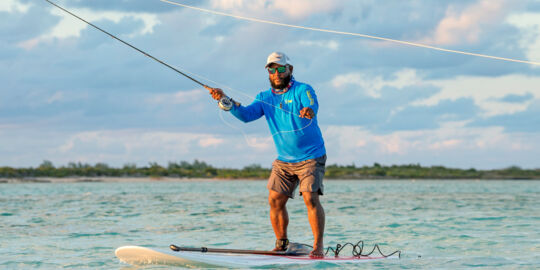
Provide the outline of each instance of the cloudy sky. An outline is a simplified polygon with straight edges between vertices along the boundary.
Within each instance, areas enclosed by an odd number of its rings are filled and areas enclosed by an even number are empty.
[[[248,105],[258,92],[268,89],[269,85],[264,65],[267,55],[273,51],[285,51],[294,63],[296,79],[311,84],[317,92],[320,108],[318,119],[324,136],[330,164],[371,165],[375,162],[387,165],[418,163],[425,166],[440,165],[451,167],[489,169],[515,165],[527,168],[540,168],[540,66],[461,55],[357,37],[303,30],[246,21],[201,12],[153,0],[55,0],[60,4],[86,19],[173,66],[209,79],[202,81],[212,86],[226,88],[227,94]],[[227,113],[222,113],[203,88],[145,56],[68,15],[42,0],[1,0],[0,8],[0,166],[29,167],[50,159],[55,165],[64,165],[71,161],[93,163],[104,162],[117,167],[129,162],[141,165],[198,159],[220,167],[241,167],[256,163],[268,168],[277,154],[264,119],[244,125]],[[443,1],[415,0],[220,0],[178,1],[182,3],[217,11],[298,25],[371,35],[490,55],[540,62],[540,0],[465,0]]]

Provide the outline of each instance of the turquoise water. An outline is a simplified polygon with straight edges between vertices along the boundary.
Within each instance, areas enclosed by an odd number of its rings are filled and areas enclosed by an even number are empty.
[[[121,269],[127,267],[115,258],[113,250],[122,245],[138,245],[157,248],[167,248],[169,244],[250,249],[271,249],[275,238],[269,223],[265,181],[188,181],[168,182],[150,181],[133,183],[64,183],[0,184],[0,269],[27,268],[86,268]],[[403,251],[401,259],[369,262],[359,265],[365,269],[474,269],[536,269],[540,264],[540,181],[380,181],[326,181],[325,188],[327,194],[321,198],[327,217],[325,240],[326,245],[362,240],[368,245],[379,243],[384,253],[399,249]],[[290,218],[289,235],[292,241],[310,243],[312,238],[303,202],[297,198],[288,203]],[[330,268],[337,266],[320,263],[311,267]],[[152,266],[147,269],[160,269],[164,267]]]

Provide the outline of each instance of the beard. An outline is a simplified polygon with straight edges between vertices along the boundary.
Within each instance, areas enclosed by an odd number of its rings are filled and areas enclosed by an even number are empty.
[[[292,74],[289,74],[289,75],[281,80],[281,83],[277,84],[276,84],[269,78],[270,83],[272,87],[272,88],[277,89],[283,89],[287,87],[292,78]]]

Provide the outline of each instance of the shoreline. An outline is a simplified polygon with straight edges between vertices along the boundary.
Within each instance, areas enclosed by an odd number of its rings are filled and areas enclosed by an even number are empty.
[[[23,183],[131,183],[154,182],[204,182],[227,181],[267,181],[267,179],[253,178],[198,178],[176,177],[67,177],[63,178],[47,177],[33,177],[29,178],[0,178],[0,184]],[[336,179],[327,179],[324,181],[375,181],[379,180],[390,181],[409,181],[413,182],[420,181],[538,181],[539,179],[493,179],[471,178],[433,178],[429,179],[407,178],[380,178]]]
[[[29,178],[0,178],[0,183],[126,183],[149,182],[178,182],[201,181],[209,181],[218,180],[220,179],[200,178],[189,178],[167,177],[67,177],[63,178],[47,177],[33,177]]]

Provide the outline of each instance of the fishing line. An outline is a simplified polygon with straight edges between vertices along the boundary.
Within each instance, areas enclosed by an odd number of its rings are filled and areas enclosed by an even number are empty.
[[[44,0],[47,2],[65,12],[82,21],[96,29],[115,39],[148,57],[165,66],[198,84],[206,88],[211,88],[198,80],[192,77],[197,77],[213,83],[217,85],[237,93],[239,93],[251,99],[256,100],[265,104],[276,108],[292,115],[300,117],[300,115],[293,114],[291,111],[285,110],[279,107],[261,100],[259,100],[248,95],[239,90],[234,89],[204,77],[191,72],[183,71],[168,64],[164,62],[144,51],[117,37],[114,35],[82,18],[66,9],[49,0]],[[288,131],[279,131],[273,134],[272,133],[272,137],[279,133],[295,132],[307,128],[313,122],[313,119],[305,126],[299,129]],[[245,133],[241,130],[249,146],[250,145],[249,141]],[[224,122],[226,124],[230,126],[223,118],[220,113],[221,118]]]
[[[389,257],[395,255],[393,254],[398,254],[399,259],[401,256],[401,251],[397,250],[389,254],[384,254],[381,250],[378,244],[375,244],[370,252],[364,253],[364,241],[360,240],[356,244],[349,242],[343,244],[337,244],[335,248],[329,247],[326,250],[325,255],[331,254],[338,258],[340,253],[345,247],[350,246],[352,247],[352,255],[355,257],[366,257],[371,255],[376,251],[383,257]],[[301,244],[312,248],[312,246],[305,244]]]
[[[200,11],[217,15],[230,17],[243,20],[275,25],[306,30],[344,35],[354,36],[390,42],[406,45],[424,48],[451,53],[473,56],[498,60],[536,65],[540,65],[540,62],[522,60],[495,56],[464,51],[448,49],[425,44],[382,37],[371,35],[349,32],[333,30],[311,27],[289,24],[243,16],[226,13],[187,5],[167,0],[160,0],[160,1],[174,5]]]

